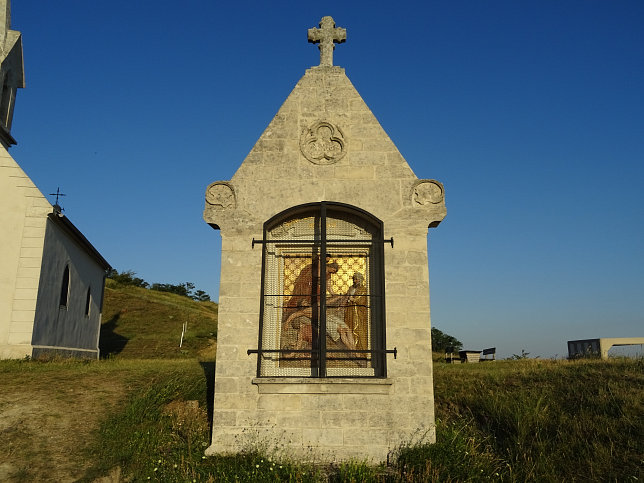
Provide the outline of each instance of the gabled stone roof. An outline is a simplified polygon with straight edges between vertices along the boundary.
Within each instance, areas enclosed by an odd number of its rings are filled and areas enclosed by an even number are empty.
[[[299,81],[230,181],[219,181],[208,186],[204,219],[215,227],[231,224],[253,224],[289,207],[304,203],[319,201],[339,201],[361,207],[383,220],[414,208],[415,216],[423,212],[428,224],[434,226],[446,215],[442,184],[432,180],[419,180],[348,78],[343,68],[336,66],[318,66],[309,69]]]

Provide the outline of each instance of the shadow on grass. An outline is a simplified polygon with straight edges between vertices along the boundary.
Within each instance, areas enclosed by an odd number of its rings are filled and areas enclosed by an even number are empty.
[[[200,364],[203,370],[206,381],[206,398],[208,419],[211,432],[212,430],[213,417],[214,395],[214,388],[215,366],[215,362],[211,362],[201,361]]]
[[[120,313],[117,313],[107,322],[101,325],[100,332],[99,349],[100,347],[100,357],[103,359],[117,355],[123,351],[129,340],[129,339],[115,332],[118,327],[118,322],[120,318]]]

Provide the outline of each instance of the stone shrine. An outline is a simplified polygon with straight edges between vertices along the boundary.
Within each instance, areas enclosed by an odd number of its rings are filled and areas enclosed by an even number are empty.
[[[318,28],[308,30],[308,41],[319,44],[321,64],[306,71],[230,181],[210,183],[205,194],[204,220],[221,233],[222,245],[218,340],[214,394],[212,443],[205,454],[232,453],[258,445],[268,449],[282,448],[289,456],[320,460],[344,460],[354,458],[382,461],[403,442],[435,440],[427,243],[428,227],[436,227],[446,215],[444,189],[440,181],[417,178],[347,77],[343,68],[333,65],[334,44],[346,41],[346,29],[336,28],[333,18],[324,16]]]

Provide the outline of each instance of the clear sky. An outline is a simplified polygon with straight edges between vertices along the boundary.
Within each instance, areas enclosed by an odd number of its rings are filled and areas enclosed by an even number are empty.
[[[202,221],[205,187],[214,180],[229,180],[306,69],[319,63],[318,47],[307,43],[306,32],[328,14],[347,30],[347,42],[335,48],[334,63],[341,66],[419,178],[436,178],[445,184],[448,215],[438,228],[429,230],[432,324],[475,350],[495,346],[501,358],[526,351],[540,357],[565,356],[567,339],[644,336],[644,2],[640,0],[493,0],[294,2],[183,0],[13,0],[13,28],[22,31],[27,88],[18,92],[12,133],[20,144],[9,151],[46,195],[61,187],[65,212],[117,270],[133,270],[149,282],[177,283],[191,281],[217,299],[220,261],[220,236]]]

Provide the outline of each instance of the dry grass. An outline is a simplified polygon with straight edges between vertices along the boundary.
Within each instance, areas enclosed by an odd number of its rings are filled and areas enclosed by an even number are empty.
[[[0,481],[20,482],[45,481],[76,481],[83,478],[88,470],[95,465],[95,461],[88,451],[97,440],[98,430],[106,420],[124,410],[133,396],[171,373],[187,373],[192,377],[203,381],[203,394],[205,398],[206,378],[205,368],[195,361],[149,361],[117,360],[86,362],[66,361],[0,361],[0,378],[3,382],[0,400]]]

